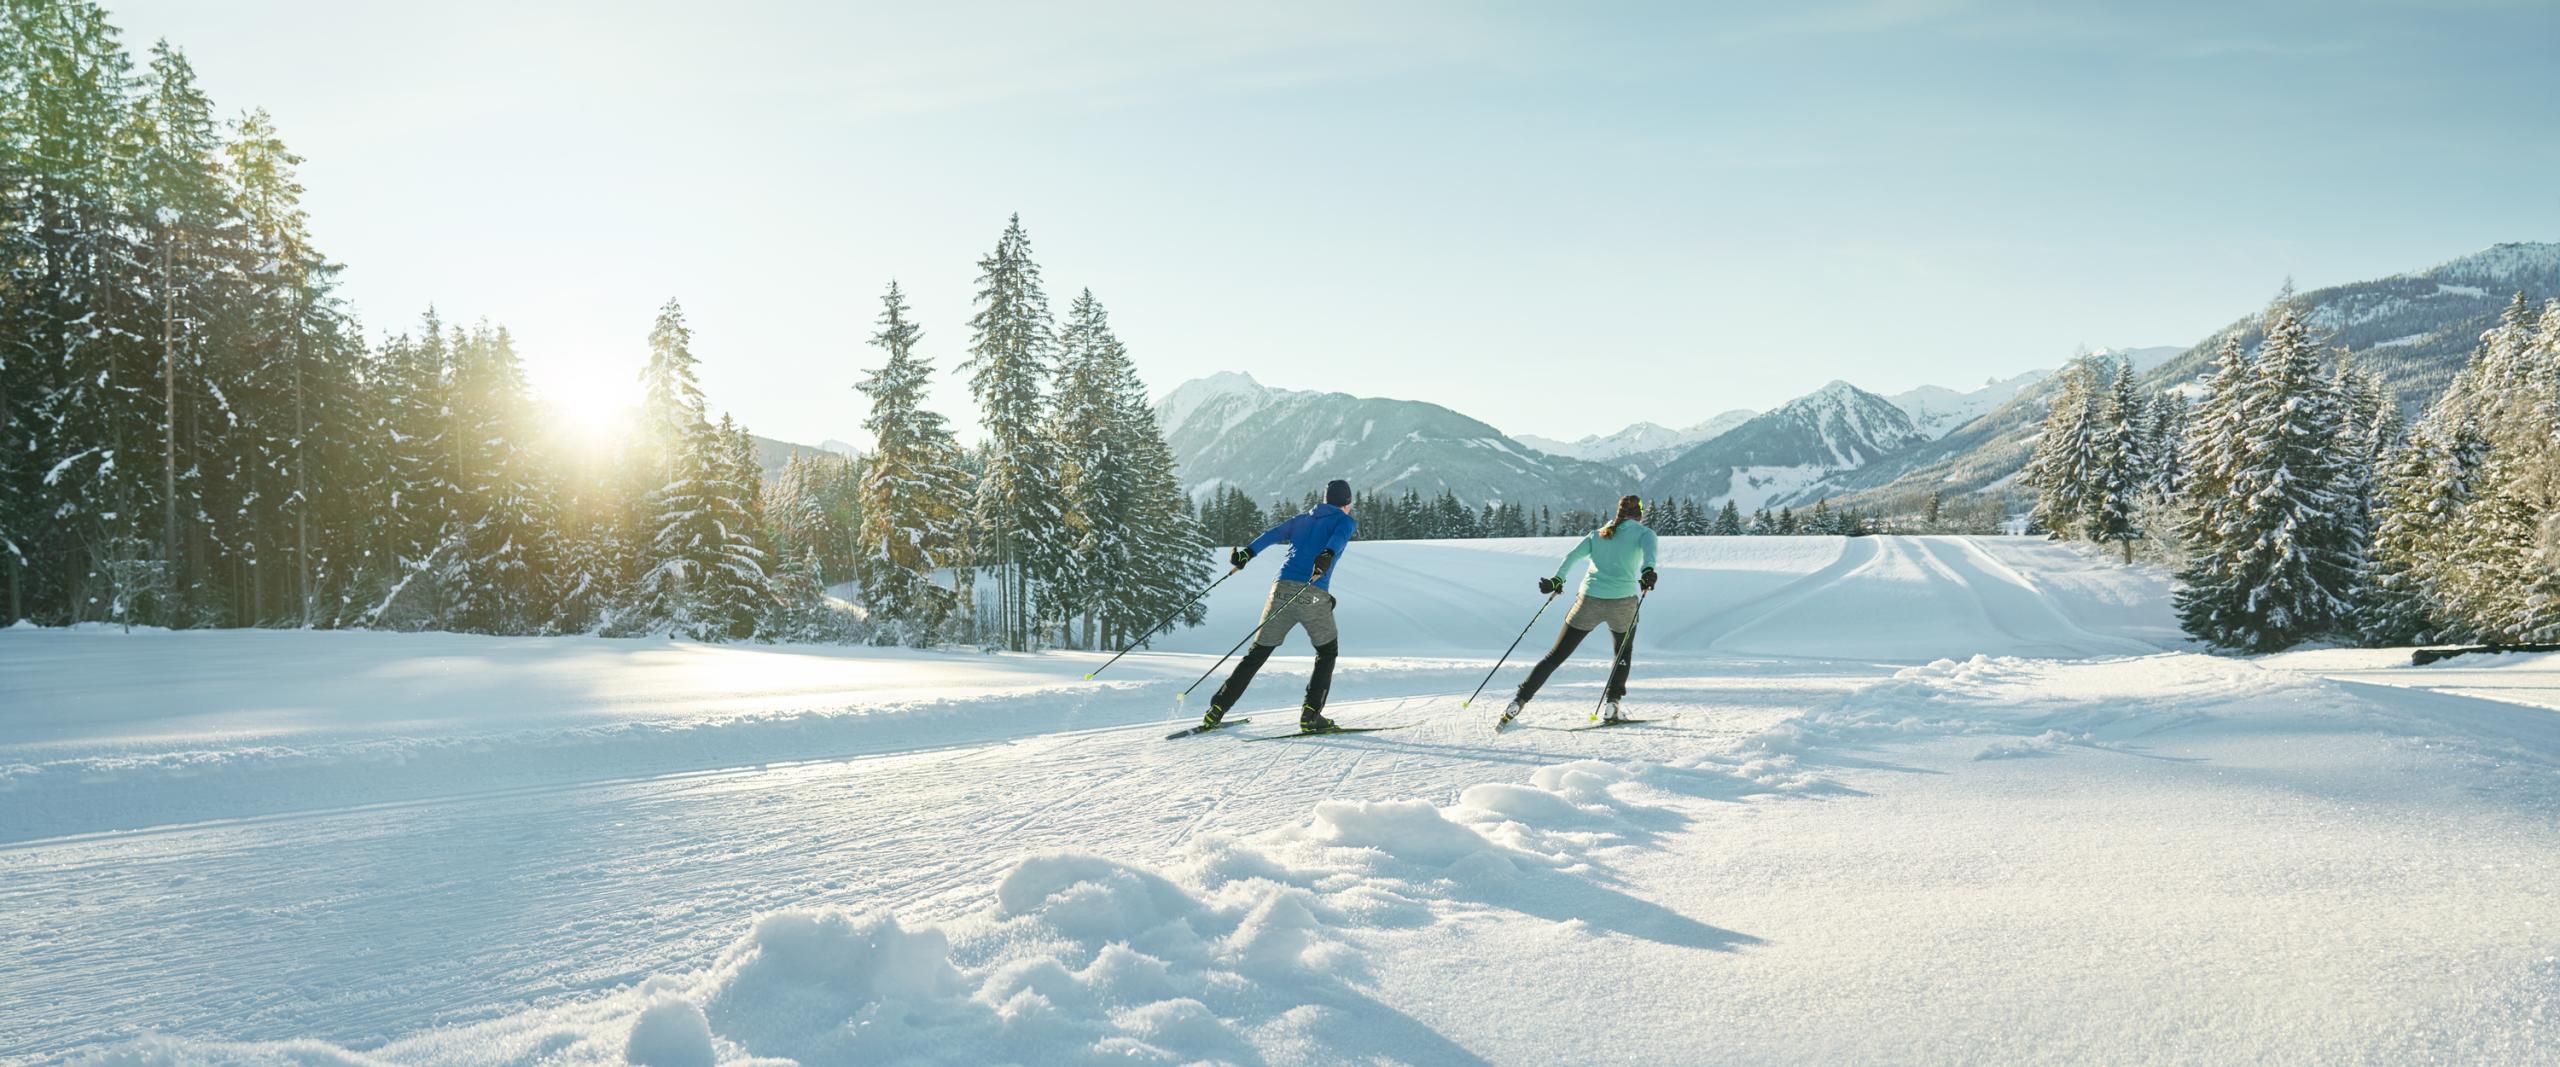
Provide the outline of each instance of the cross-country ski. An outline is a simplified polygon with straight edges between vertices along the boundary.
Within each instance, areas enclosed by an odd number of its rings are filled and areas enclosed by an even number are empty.
[[[1363,727],[1338,725],[1319,729],[1303,729],[1290,733],[1257,736],[1245,739],[1251,741],[1262,741],[1296,739],[1379,732],[1408,728],[1411,724],[1399,724],[1384,726]]]
[[[1238,717],[1214,723],[1202,723],[1176,731],[1166,736],[1165,740],[1175,740],[1242,725],[1250,722],[1250,718]]]

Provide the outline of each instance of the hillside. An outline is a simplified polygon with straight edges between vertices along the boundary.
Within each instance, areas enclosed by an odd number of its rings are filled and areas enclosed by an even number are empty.
[[[2331,344],[2346,349],[2358,366],[2380,372],[2405,411],[2414,411],[2439,392],[2469,357],[2480,333],[2489,328],[2512,295],[2519,291],[2537,301],[2560,296],[2560,244],[2510,242],[2420,272],[2314,290],[2293,296]],[[1948,436],[1827,480],[1824,487],[1848,502],[1888,510],[1908,510],[1933,490],[1954,494],[2002,487],[2025,463],[2055,383],[2038,382]],[[2260,311],[2251,312],[2141,375],[2146,389],[2164,389],[2200,379],[2224,337],[2237,335],[2246,346],[2261,340]]]
[[[1767,504],[1795,502],[1801,490],[1835,471],[1856,468],[1928,440],[1906,412],[1882,397],[1837,380],[1822,389],[1753,418],[1677,457],[1645,481],[1644,491],[1650,495],[1715,500],[1730,499],[1746,511]]]

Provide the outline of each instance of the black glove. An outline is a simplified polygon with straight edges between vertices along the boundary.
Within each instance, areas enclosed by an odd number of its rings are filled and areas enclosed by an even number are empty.
[[[1238,547],[1231,551],[1230,562],[1233,568],[1240,569],[1247,565],[1254,556],[1254,552],[1248,547]]]
[[[1334,553],[1329,549],[1320,553],[1312,562],[1310,580],[1322,578],[1328,571],[1335,558]]]
[[[1648,567],[1642,570],[1639,580],[1640,589],[1649,592],[1655,587],[1658,577],[1654,568]]]
[[[1560,593],[1563,583],[1558,579],[1551,576],[1542,576],[1538,581],[1538,588],[1541,593],[1551,595]]]

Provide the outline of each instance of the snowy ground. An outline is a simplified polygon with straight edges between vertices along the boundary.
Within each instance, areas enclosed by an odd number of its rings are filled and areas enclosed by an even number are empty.
[[[1333,714],[1395,733],[1261,744],[1228,734],[1164,743],[1173,696],[1253,621],[1268,564],[1219,591],[1210,624],[1084,682],[1099,656],[954,654],[420,635],[0,630],[0,960],[0,1062],[490,1063],[973,1062],[2556,1062],[2560,1048],[2560,657],[2467,658],[2411,669],[2404,654],[2330,650],[2245,662],[2179,652],[2161,581],[2026,539],[1756,538],[1667,541],[1662,592],[1647,607],[1635,707],[1662,722],[1580,733],[1603,663],[1592,647],[1508,735],[1488,728],[1516,662],[1472,710],[1457,705],[1541,599],[1529,589],[1563,541],[1361,544],[1339,577],[1346,652]],[[1291,707],[1306,661],[1280,658],[1247,709]],[[1521,652],[1532,657],[1560,620],[1550,611]]]

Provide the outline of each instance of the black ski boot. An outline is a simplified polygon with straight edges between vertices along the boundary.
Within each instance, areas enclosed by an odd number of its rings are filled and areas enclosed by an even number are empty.
[[[1515,720],[1524,708],[1522,700],[1514,699],[1505,708],[1496,726],[1497,733],[1507,729]]]
[[[1219,725],[1225,713],[1224,709],[1213,704],[1205,714],[1202,721],[1202,728],[1213,728]]]
[[[1301,733],[1328,733],[1339,729],[1338,724],[1324,716],[1321,711],[1313,707],[1303,707],[1299,727]]]

